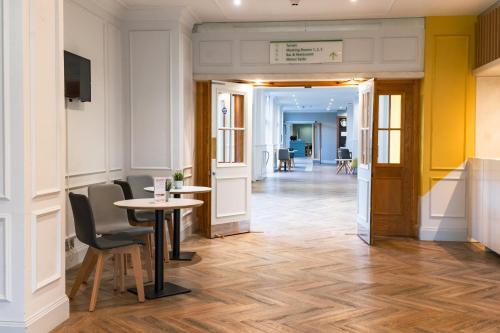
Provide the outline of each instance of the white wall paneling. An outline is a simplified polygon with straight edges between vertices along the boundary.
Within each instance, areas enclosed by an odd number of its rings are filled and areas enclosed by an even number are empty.
[[[61,207],[55,206],[33,212],[31,223],[31,262],[32,284],[32,293],[56,281],[62,277],[61,268],[62,254],[61,241],[53,241],[62,239],[62,230]]]
[[[467,172],[464,164],[454,170],[450,170],[446,177],[434,178],[430,179],[431,190],[421,197],[421,209],[422,219],[426,220],[425,225],[420,227],[420,231],[419,238],[423,240],[467,241],[467,228],[466,224],[467,208],[467,179],[466,181]]]
[[[325,74],[358,73],[372,74],[374,76],[390,73],[404,73],[408,76],[421,77],[423,72],[424,30],[424,20],[420,18],[410,18],[406,19],[385,19],[319,22],[247,23],[207,23],[196,26],[193,35],[194,73],[205,78],[209,74],[215,75],[244,74],[268,74],[268,76],[283,74],[308,74],[321,73]],[[298,64],[282,65],[270,64],[269,41],[298,40],[339,40],[343,40],[343,62],[324,64]]]
[[[475,158],[468,161],[468,191],[467,195],[468,213],[468,235],[470,239],[480,242],[490,249],[500,254],[500,207],[497,202],[500,195],[500,161],[496,160]]]
[[[12,261],[11,257],[12,253],[11,246],[11,216],[8,214],[0,214],[0,283],[0,301],[11,301],[12,293],[12,286],[11,282],[12,278]]]
[[[59,11],[58,7],[61,2],[57,0],[42,2],[32,2],[32,8],[38,15],[30,15],[30,61],[29,65],[30,77],[30,95],[29,100],[30,106],[31,150],[32,192],[33,198],[44,195],[57,193],[61,191],[60,165],[61,153],[59,119],[60,112],[59,108],[60,102],[60,85],[54,84],[47,84],[47,77],[61,77],[61,69],[58,65],[62,63],[59,41],[57,37],[61,22],[53,19],[53,15]]]
[[[0,135],[0,200],[9,200],[10,196],[10,184],[11,180],[10,167],[11,163],[10,158],[10,128],[9,124],[10,120],[9,114],[10,110],[8,85],[9,87],[9,78],[8,53],[5,46],[8,45],[8,28],[7,1],[3,0],[0,3],[0,10],[1,30],[3,33],[0,37],[0,127],[3,131],[2,135]]]
[[[92,101],[83,103],[77,100],[67,103],[66,108],[67,116],[68,174],[73,176],[101,172],[106,169],[106,99],[105,90],[106,86],[105,79],[105,23],[100,17],[71,1],[65,1],[65,50],[90,59],[91,63],[91,76]]]
[[[131,169],[146,169],[167,170],[171,169],[171,162],[170,127],[171,122],[170,115],[170,92],[171,78],[170,73],[171,69],[170,62],[170,31],[129,31],[130,55],[130,66],[131,138]]]
[[[101,8],[83,0],[65,0],[65,49],[71,52],[87,58],[91,60],[92,89],[92,101],[83,103],[75,100],[66,103],[67,125],[67,159],[68,169],[66,183],[66,190],[78,192],[82,188],[86,191],[86,187],[93,184],[104,183],[124,177],[124,119],[125,107],[123,99],[124,93],[122,26],[120,20],[106,12]],[[66,204],[66,238],[74,237],[74,225],[70,206]],[[74,262],[70,257],[74,251],[70,251],[67,257],[67,262]]]

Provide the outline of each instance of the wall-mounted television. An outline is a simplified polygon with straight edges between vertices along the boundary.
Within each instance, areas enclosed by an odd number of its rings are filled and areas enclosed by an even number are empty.
[[[74,99],[78,99],[83,102],[91,102],[91,61],[87,59],[67,51],[65,51],[64,56],[65,89],[65,96],[71,100]]]

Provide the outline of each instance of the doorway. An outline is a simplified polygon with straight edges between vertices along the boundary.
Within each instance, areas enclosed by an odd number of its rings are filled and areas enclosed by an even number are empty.
[[[364,97],[366,104],[371,111],[364,117],[360,111],[358,118],[353,123],[358,125],[354,141],[355,148],[359,153],[358,181],[362,169],[369,170],[364,181],[367,185],[365,189],[366,195],[361,195],[358,187],[357,210],[366,207],[365,229],[357,232],[370,236],[365,239],[371,245],[373,238],[380,236],[414,236],[417,208],[418,149],[415,149],[418,138],[418,84],[418,80],[401,80],[387,81],[375,80]],[[196,158],[195,176],[198,184],[211,186],[213,173],[213,161],[217,155],[220,144],[208,125],[212,123],[210,112],[206,112],[214,105],[211,93],[212,81],[197,82],[196,150],[195,154]],[[204,206],[205,213],[200,208],[197,218],[200,229],[208,237],[215,237],[211,229],[213,225],[206,216],[212,216],[213,212],[209,212],[214,206],[213,202]],[[256,170],[254,162],[258,158],[275,160],[276,150],[272,147],[266,154],[253,153],[252,169]],[[285,136],[287,126],[282,118],[275,128],[280,129],[279,142],[284,148],[289,138]],[[398,110],[397,101],[400,101],[400,125],[394,122],[388,127],[379,126],[382,117],[397,118]],[[401,152],[399,163],[382,163],[378,155],[387,154],[389,161],[396,156],[397,146]],[[315,86],[315,82],[302,83],[292,82],[289,86],[294,88],[298,85],[310,87]],[[315,139],[322,130],[322,126],[317,126],[313,135]],[[388,98],[393,100],[387,109],[384,102]],[[393,201],[394,195],[402,199],[396,205]],[[311,149],[311,156],[324,150]],[[280,82],[277,87],[288,87],[286,83]],[[317,86],[328,87],[328,83],[322,82]],[[336,118],[334,126],[340,125],[340,119]],[[255,95],[259,87],[251,87]],[[332,82],[330,86],[339,86],[338,82]],[[232,230],[237,234],[245,230]],[[324,136],[320,135],[321,141],[324,145]],[[271,163],[271,171],[276,163]],[[391,96],[400,96],[400,100],[396,97]],[[206,146],[199,149],[200,145]]]

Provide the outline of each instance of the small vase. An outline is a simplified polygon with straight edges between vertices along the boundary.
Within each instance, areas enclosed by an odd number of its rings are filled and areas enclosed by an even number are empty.
[[[174,185],[175,189],[182,189],[183,185],[183,181],[174,181]]]
[[[165,194],[165,201],[168,202],[170,197],[170,191],[166,191]]]

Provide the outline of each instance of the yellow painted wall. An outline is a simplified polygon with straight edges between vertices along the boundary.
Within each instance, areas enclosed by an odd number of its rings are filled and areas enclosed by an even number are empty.
[[[461,168],[468,157],[474,156],[475,124],[475,79],[472,72],[475,61],[475,25],[476,17],[470,16],[460,17],[426,17],[425,59],[425,75],[422,85],[421,93],[422,109],[421,128],[422,132],[421,153],[421,178],[420,195],[426,195],[439,180],[447,176],[450,172]]]

